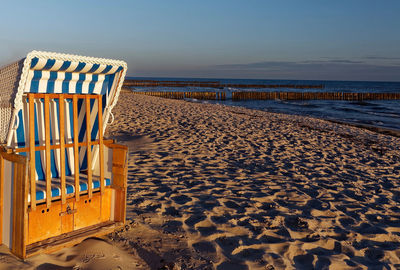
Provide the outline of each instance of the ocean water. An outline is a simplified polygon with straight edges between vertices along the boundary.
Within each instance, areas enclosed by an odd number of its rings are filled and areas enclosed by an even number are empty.
[[[235,91],[283,91],[308,92],[400,92],[400,82],[374,82],[352,81],[320,81],[298,80],[265,80],[243,79],[214,79],[182,78],[144,78],[132,77],[127,79],[174,81],[208,81],[219,82],[223,84],[291,85],[323,85],[323,89],[273,88],[237,88],[226,87],[222,89],[190,87],[180,88],[166,87],[135,87],[131,89],[134,91],[225,91],[227,100],[223,101],[201,101],[203,102],[224,104],[231,106],[240,106],[248,108],[280,113],[292,114],[310,116],[323,119],[345,122],[352,124],[357,124],[400,131],[400,100],[370,100],[361,102],[353,101],[308,100],[304,101],[271,100],[253,101],[232,101],[231,97],[231,93]]]

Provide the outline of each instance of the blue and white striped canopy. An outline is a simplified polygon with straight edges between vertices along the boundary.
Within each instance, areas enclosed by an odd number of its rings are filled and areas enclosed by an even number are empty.
[[[67,93],[90,94],[105,94],[106,92],[110,92],[114,82],[116,74],[123,70],[123,66],[90,63],[86,63],[78,61],[67,61],[52,59],[41,59],[37,57],[34,57],[31,62],[27,80],[27,87],[24,92],[39,93]]]

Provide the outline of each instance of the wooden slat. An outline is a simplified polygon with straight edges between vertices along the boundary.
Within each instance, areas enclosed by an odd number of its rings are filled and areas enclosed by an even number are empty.
[[[112,220],[111,213],[112,200],[113,202],[115,201],[115,197],[113,195],[113,189],[111,188],[107,188],[104,190],[104,194],[101,197],[101,209],[100,213],[101,217],[101,222],[109,221]]]
[[[29,152],[30,164],[29,168],[30,180],[31,206],[32,210],[36,210],[36,172],[35,167],[36,169],[35,160],[35,123],[34,118],[35,120],[34,99],[34,95],[32,94],[28,94],[29,100]]]
[[[23,195],[22,194],[23,199],[22,200],[23,204],[22,209],[23,207],[23,212],[22,210],[24,224],[22,229],[23,231],[23,256],[26,257],[26,251],[28,236],[28,195],[29,191],[28,186],[28,173],[27,175],[29,163],[27,159],[22,166],[23,178],[22,182],[23,184],[21,187]]]
[[[18,181],[20,172],[19,167],[20,164],[13,164],[14,168],[13,177],[13,181],[14,185],[13,190],[13,195],[12,200],[13,198],[12,207],[13,205],[12,226],[12,240],[11,238],[12,246],[12,251],[13,253],[18,255],[22,253],[23,248],[21,246],[21,242],[20,223],[21,221],[18,214],[21,210],[20,205],[20,199],[22,199],[19,195],[20,192],[18,192],[20,187],[18,185],[20,181]]]
[[[24,147],[26,148],[19,148],[15,149],[16,154],[17,153],[24,152],[28,152],[30,151],[29,147]],[[58,144],[54,144],[56,145],[51,145],[50,148],[51,150],[60,149],[62,145]],[[45,146],[36,146],[35,149],[35,151],[45,150]],[[65,148],[67,148],[74,147],[74,143],[64,144]],[[87,142],[78,142],[78,147],[86,146]],[[107,144],[112,144],[113,142],[113,140],[109,139],[111,140],[103,140],[104,144],[109,143]],[[91,145],[97,145],[99,144],[99,140],[95,140],[97,141],[91,141]]]
[[[13,197],[13,201],[12,205],[13,209],[13,213],[12,238],[12,252],[16,255],[22,258],[26,257],[27,226],[27,182],[26,167],[27,165],[25,161],[25,164],[18,163],[14,163],[14,174]]]
[[[127,172],[127,147],[122,146],[114,144],[111,145],[113,152],[112,166],[113,178],[113,184],[112,186],[115,190],[115,200],[114,217],[115,221],[120,221],[125,222],[126,216],[126,208]]]
[[[61,164],[60,168],[61,194],[61,198],[62,204],[66,204],[66,195],[65,164],[65,131],[64,100],[64,96],[62,93],[59,97],[59,117],[60,139],[60,164]]]
[[[79,172],[80,174],[79,165],[79,149],[78,142],[79,144],[78,133],[78,113],[77,102],[78,100],[76,95],[74,95],[72,99],[73,101],[73,123],[74,129],[73,127],[74,133],[74,139],[73,143],[74,151],[74,160],[75,180],[75,195],[76,201],[79,201]]]
[[[45,160],[46,168],[45,172],[46,186],[46,201],[47,207],[51,207],[51,165],[50,134],[50,127],[49,96],[45,94],[44,98],[45,124]]]
[[[108,222],[100,223],[89,227],[78,230],[75,230],[69,233],[64,234],[57,236],[38,242],[31,244],[27,246],[27,256],[30,257],[36,254],[45,252],[46,253],[50,253],[61,249],[67,247],[75,245],[90,237],[98,237],[112,232],[122,227],[124,224],[120,222],[114,222],[110,221]]]
[[[100,186],[101,194],[104,194],[104,186],[105,188],[104,181],[104,154],[103,135],[103,123],[102,104],[102,100],[101,95],[98,99],[98,113],[99,141],[99,152],[100,172]]]
[[[113,187],[123,189],[127,187],[127,149],[122,147],[112,147],[112,163],[113,183]]]
[[[62,234],[70,232],[74,230],[74,214],[67,214],[61,216],[61,232]],[[72,211],[76,210],[75,203],[76,205],[76,202],[74,198],[70,198],[72,199],[68,199],[66,204],[61,205],[61,212],[65,212],[64,213],[68,211],[68,206]]]
[[[122,149],[128,151],[128,147],[125,145],[115,143],[115,141],[113,140],[104,140],[104,145],[105,145],[110,148],[115,149]]]
[[[16,163],[24,164],[26,162],[26,158],[28,158],[25,156],[13,153],[2,152],[1,154],[4,159],[11,162]]]
[[[1,153],[0,154],[0,222],[0,243],[3,243],[2,239],[3,229],[3,208],[4,190],[3,192],[4,186],[4,159]]]
[[[90,99],[88,96],[85,100],[86,116],[86,139],[87,145],[86,143],[87,153],[87,176],[88,184],[87,182],[88,188],[88,192],[89,198],[92,198],[92,172],[91,163],[92,159],[91,150],[91,138],[90,109]]]

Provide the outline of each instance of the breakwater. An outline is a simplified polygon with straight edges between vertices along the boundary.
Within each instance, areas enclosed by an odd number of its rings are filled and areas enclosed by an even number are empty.
[[[400,93],[359,93],[337,92],[259,92],[256,91],[252,92],[232,92],[232,100],[272,100],[276,99],[285,100],[346,100],[351,101],[374,100],[400,100]]]
[[[189,99],[210,100],[225,100],[226,96],[225,92],[205,92],[201,91],[195,92],[183,92],[161,91],[157,91],[137,92],[136,91],[132,93],[153,96],[172,99]]]
[[[252,92],[246,91],[236,92],[232,92],[231,98],[233,101],[254,100],[343,100],[352,101],[375,100],[400,100],[400,93],[359,93],[337,92],[266,92],[256,91]],[[189,91],[185,92],[181,91],[150,91],[136,92],[136,91],[132,93],[172,99],[183,99],[216,100],[226,100],[226,92],[221,92]]]

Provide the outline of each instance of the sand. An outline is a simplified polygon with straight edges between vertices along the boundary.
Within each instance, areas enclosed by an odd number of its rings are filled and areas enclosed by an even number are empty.
[[[130,146],[127,207],[128,224],[125,228],[102,239],[89,239],[74,247],[65,249],[50,255],[40,255],[21,262],[4,249],[0,250],[0,269],[15,267],[22,269],[292,269],[369,269],[400,269],[400,138],[312,118],[279,114],[213,104],[205,104],[122,93],[115,111],[115,122],[109,127],[106,135]]]

